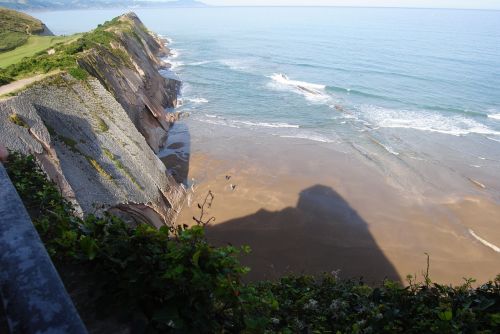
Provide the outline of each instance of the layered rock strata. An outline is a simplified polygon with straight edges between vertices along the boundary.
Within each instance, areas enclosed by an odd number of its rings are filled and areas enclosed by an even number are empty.
[[[158,227],[173,223],[181,208],[185,193],[184,188],[175,181],[155,153],[164,145],[173,117],[165,112],[165,107],[175,107],[180,82],[163,78],[157,71],[164,65],[158,56],[166,55],[169,51],[156,36],[148,32],[134,13],[119,17],[117,26],[111,26],[112,32],[119,37],[112,42],[111,49],[98,46],[85,52],[78,60],[79,65],[92,75],[81,81],[64,72],[56,74],[30,86],[16,96],[0,101],[0,141],[11,150],[34,155],[50,178],[59,186],[64,196],[73,202],[81,215],[109,212],[136,223],[146,223]],[[111,50],[122,50],[118,54]]]

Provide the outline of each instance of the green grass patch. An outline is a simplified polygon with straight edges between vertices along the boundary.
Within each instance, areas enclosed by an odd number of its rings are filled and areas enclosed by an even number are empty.
[[[114,56],[110,64],[117,67],[121,65],[129,67],[133,67],[130,57],[127,52],[119,48],[110,47],[113,41],[119,41],[119,32],[131,34],[132,22],[114,19],[98,27],[90,32],[73,36],[63,37],[57,37],[29,36],[28,40],[26,44],[11,51],[0,54],[0,84],[36,74],[42,74],[56,69],[72,71],[78,79],[84,76],[83,72],[75,72],[74,68],[77,67],[77,59],[84,51],[92,49],[97,49],[100,54],[105,55],[106,51]],[[54,54],[48,55],[47,50],[53,48]]]
[[[98,127],[99,131],[103,133],[109,131],[109,127],[105,121],[101,118],[99,116],[98,121]]]
[[[58,135],[57,138],[61,140],[72,152],[79,153],[79,151],[76,147],[76,146],[78,143],[74,139],[70,138],[60,135]]]
[[[10,122],[22,127],[26,128],[30,128],[29,127],[25,121],[19,115],[15,113],[11,114],[8,118]]]
[[[87,156],[85,156],[86,159],[90,164],[100,175],[109,180],[113,180],[113,177],[107,172],[106,171],[96,160],[91,157]]]
[[[137,181],[130,173],[128,170],[118,158],[111,152],[107,149],[103,149],[103,152],[106,157],[111,160],[116,168],[121,172],[137,187],[141,190],[143,189]]]
[[[19,62],[24,58],[28,58],[39,54],[40,56],[44,53],[48,55],[46,51],[51,48],[61,43],[66,43],[75,39],[78,36],[28,36],[27,39],[27,43],[13,50],[6,52],[0,53],[0,68],[6,68],[11,65],[15,64]]]
[[[24,44],[28,41],[29,35],[24,34],[26,33],[7,31],[2,31],[4,32],[0,32],[0,52],[5,52],[11,50],[12,50]]]
[[[28,15],[27,14],[4,8],[0,8],[0,52],[12,50],[26,43],[29,36],[38,34],[43,32],[44,28],[42,22]]]
[[[80,80],[84,80],[88,78],[88,72],[83,69],[79,67],[73,67],[75,68],[70,68],[68,71],[68,73],[76,79]]]

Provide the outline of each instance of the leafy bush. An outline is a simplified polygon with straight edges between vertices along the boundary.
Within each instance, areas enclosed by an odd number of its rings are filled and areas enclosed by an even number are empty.
[[[28,35],[25,35],[27,34],[21,32],[3,31],[4,32],[0,32],[0,52],[4,52],[12,50],[26,43],[28,39]]]
[[[68,71],[68,73],[76,79],[81,80],[85,80],[88,76],[88,72],[83,69],[79,67],[74,67],[76,68],[70,68]]]
[[[27,208],[52,258],[62,271],[68,263],[90,270],[93,278],[90,284],[99,296],[97,310],[102,314],[108,310],[128,312],[130,318],[142,319],[142,329],[136,326],[136,332],[165,333],[442,333],[500,333],[500,278],[476,288],[472,288],[473,280],[467,280],[463,286],[455,287],[433,284],[427,274],[425,283],[417,284],[411,277],[407,288],[389,280],[376,287],[367,286],[361,281],[341,280],[330,274],[316,278],[307,276],[283,278],[276,282],[267,281],[245,284],[240,280],[249,269],[240,265],[237,256],[241,251],[248,252],[247,248],[239,249],[230,246],[218,248],[212,246],[205,240],[203,226],[154,229],[146,225],[131,226],[112,216],[97,217],[91,216],[83,220],[75,217],[72,205],[61,196],[54,184],[48,182],[33,158],[11,153],[7,167],[8,172]],[[80,285],[89,283],[83,280]]]
[[[5,85],[11,82],[12,82],[12,78],[6,74],[0,68],[0,86]]]
[[[112,308],[140,314],[147,319],[146,326],[164,331],[178,329],[200,332],[213,332],[225,326],[226,320],[229,324],[234,311],[242,307],[238,299],[241,275],[248,271],[238,263],[236,256],[240,251],[233,247],[213,248],[205,239],[202,227],[170,229],[166,227],[158,230],[146,225],[131,227],[115,217],[107,216],[99,218],[92,216],[82,220],[75,216],[72,205],[61,196],[55,185],[47,181],[44,174],[31,156],[25,157],[11,152],[7,168],[10,177],[24,202],[49,253],[56,263],[93,264],[96,290],[105,291],[98,300]]]
[[[5,75],[12,78],[37,73],[47,73],[50,71],[58,69],[67,69],[76,65],[76,57],[72,55],[68,55],[63,53],[57,53],[53,55],[48,55],[47,53],[43,53],[37,56],[24,58],[20,61],[8,67],[4,71]]]

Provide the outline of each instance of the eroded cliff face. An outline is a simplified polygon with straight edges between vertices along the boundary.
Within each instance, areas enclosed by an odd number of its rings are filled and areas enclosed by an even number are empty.
[[[133,124],[124,109],[100,83],[97,79],[91,78],[85,81],[79,81],[66,74],[59,74],[29,88],[17,96],[0,103],[0,131],[4,142],[10,149],[27,154],[34,154],[52,180],[58,184],[66,197],[75,201],[84,213],[110,211],[117,215],[142,223],[148,223],[157,227],[173,222],[181,207],[184,196],[184,190],[168,173],[164,165],[150,148],[146,141]],[[18,121],[13,123],[13,116]]]
[[[168,55],[169,51],[159,37],[149,32],[139,19],[134,13],[129,13],[120,17],[116,25],[108,29],[116,35],[116,40],[111,43],[111,51],[103,47],[97,47],[83,54],[78,60],[79,65],[99,80],[104,87],[113,94],[126,111],[132,121],[154,151],[158,152],[164,145],[172,118],[163,112],[165,108],[177,106],[177,96],[181,87],[181,82],[173,79],[166,79],[159,74],[158,69],[167,66],[159,57]]]
[[[166,65],[155,55],[166,55],[168,51],[157,37],[149,33],[133,13],[118,18],[126,24],[113,31],[118,37],[111,50],[101,46],[87,51],[79,58],[79,64],[91,74],[87,79],[78,80],[63,72],[52,76],[27,88],[16,96],[0,102],[0,140],[11,150],[34,155],[52,180],[57,183],[65,197],[72,201],[81,215],[100,213],[108,211],[129,221],[148,224],[159,227],[173,223],[182,206],[186,190],[169,175],[165,166],[155,154],[166,141],[171,119],[163,108],[175,106],[180,83],[164,79],[158,72],[159,67]]]

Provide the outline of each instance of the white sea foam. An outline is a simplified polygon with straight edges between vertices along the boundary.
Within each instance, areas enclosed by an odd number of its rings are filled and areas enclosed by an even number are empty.
[[[213,62],[211,61],[199,61],[197,62],[190,63],[187,65],[192,66],[200,66],[208,64]]]
[[[187,98],[185,99],[188,103],[189,102],[196,104],[202,104],[207,103],[210,101],[204,98]]]
[[[323,136],[311,134],[297,134],[293,135],[280,135],[281,138],[285,138],[304,139],[318,142],[329,143],[333,143],[334,141],[330,139]]]
[[[179,54],[180,54],[179,50],[175,49],[171,49],[168,57],[169,59],[173,59],[178,58]]]
[[[245,72],[249,70],[251,60],[249,59],[244,58],[242,59],[224,59],[218,60],[219,63],[225,66],[226,66],[232,70],[237,71],[241,71]]]
[[[323,90],[327,87],[324,85],[311,83],[302,81],[292,80],[288,78],[285,74],[278,73],[274,73],[270,78],[277,82],[287,85],[292,86],[298,87],[302,87],[315,91],[319,94],[319,90]]]
[[[500,120],[500,113],[498,114],[492,114],[488,115],[488,117],[493,119]]]
[[[469,233],[476,239],[484,245],[490,248],[495,251],[495,252],[500,253],[500,248],[497,246],[491,243],[480,237],[471,229],[468,229]]]
[[[173,42],[174,41],[170,38],[161,34],[157,34],[158,37],[166,41],[165,46],[169,45],[167,44],[172,44]]]
[[[216,117],[218,118],[202,119],[200,119],[200,121],[206,123],[215,125],[219,125],[226,126],[234,128],[240,128],[240,127],[227,121],[227,120],[220,118]]]
[[[293,128],[298,129],[299,125],[292,124],[281,122],[256,122],[241,120],[232,120],[224,118],[224,117],[213,114],[204,114],[209,119],[201,119],[203,122],[212,124],[223,125],[229,126],[237,128],[288,128],[288,129]]]
[[[500,135],[500,132],[494,130],[481,123],[469,118],[462,116],[445,116],[432,112],[421,110],[412,110],[390,109],[368,105],[361,106],[361,116],[378,126],[384,128],[405,128],[447,134],[456,136],[460,136],[469,134]]]
[[[170,69],[171,71],[175,71],[175,70],[180,68],[184,66],[184,63],[180,61],[176,61],[168,60],[168,62],[170,65]]]
[[[500,142],[500,139],[496,139],[491,137],[487,137],[487,139],[497,142]]]
[[[394,155],[398,156],[400,153],[395,151],[392,147],[386,144],[382,144],[381,142],[381,145],[385,150]]]
[[[248,125],[248,126],[257,127],[276,128],[299,128],[299,125],[290,124],[286,123],[273,123],[261,122],[241,121],[233,121],[234,123]]]
[[[285,74],[276,73],[268,77],[272,80],[268,85],[271,89],[283,91],[290,91],[303,96],[309,101],[315,103],[321,103],[319,104],[328,103],[332,98],[324,91],[326,87],[325,85],[318,84],[301,81],[293,80],[289,79]]]

